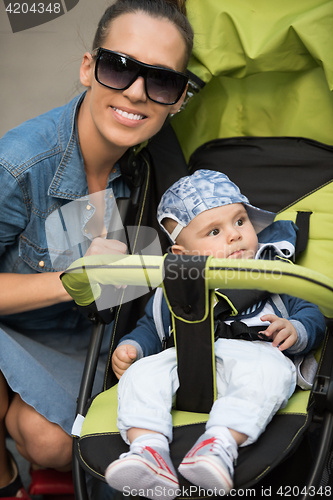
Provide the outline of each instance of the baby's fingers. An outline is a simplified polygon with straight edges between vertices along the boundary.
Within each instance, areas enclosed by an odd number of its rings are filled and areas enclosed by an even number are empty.
[[[281,318],[276,317],[266,329],[265,333],[270,336],[275,335],[276,335],[284,329],[285,329],[286,326],[284,320]]]
[[[124,362],[120,360],[116,357],[113,357],[112,360],[112,368],[118,379],[119,379],[132,363],[131,361],[129,362]]]
[[[269,321],[271,323],[279,318],[277,315],[273,314],[267,314],[265,315],[264,315],[260,317],[261,321]]]
[[[287,337],[278,347],[278,349],[281,351],[283,351],[287,349],[293,345],[294,343],[293,339],[291,337]]]
[[[284,350],[292,346],[294,342],[293,338],[287,328],[283,328],[278,332],[277,332],[274,338],[272,345],[275,347],[279,347],[279,350],[283,351]]]

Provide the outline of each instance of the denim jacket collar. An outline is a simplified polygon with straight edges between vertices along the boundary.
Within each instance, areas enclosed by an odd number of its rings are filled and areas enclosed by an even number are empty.
[[[71,106],[66,106],[59,125],[59,142],[62,154],[62,158],[48,190],[48,194],[53,197],[71,200],[87,195],[88,189],[86,178],[84,174],[84,164],[78,140],[77,133],[76,118],[79,107],[82,102],[86,92],[85,92],[72,101]]]

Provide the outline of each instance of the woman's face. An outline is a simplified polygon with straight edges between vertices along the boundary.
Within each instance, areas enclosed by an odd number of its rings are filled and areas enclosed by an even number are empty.
[[[182,103],[184,96],[174,105],[169,106],[156,103],[147,98],[144,87],[144,79],[140,77],[127,89],[122,91],[109,89],[96,82],[94,75],[94,60],[89,53],[85,53],[80,74],[81,83],[88,88],[84,104],[85,124],[89,126],[92,140],[95,135],[110,145],[125,150],[150,138],[160,130],[168,114],[177,112]],[[142,62],[152,65],[160,66],[183,72],[185,53],[185,43],[178,29],[168,19],[154,18],[141,12],[136,13],[123,14],[112,22],[103,47],[132,57]]]

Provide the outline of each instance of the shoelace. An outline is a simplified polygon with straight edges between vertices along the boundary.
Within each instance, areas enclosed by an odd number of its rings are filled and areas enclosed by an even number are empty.
[[[141,441],[137,439],[135,440],[131,443],[129,452],[126,452],[121,455],[120,458],[126,457],[129,454],[141,454],[143,450],[146,446],[148,446],[154,449],[159,449],[163,448],[163,443],[161,447],[161,440],[159,437],[155,437],[152,433],[149,438],[150,439],[142,439]]]
[[[222,436],[216,437],[215,435],[215,439],[212,445],[212,449],[213,453],[219,456],[226,464],[230,472],[232,474],[234,469],[233,464],[236,459],[238,455],[237,450],[230,442],[230,441]]]
[[[130,446],[130,450],[127,452],[122,453],[119,457],[121,459],[133,454],[141,454],[143,449],[144,449],[144,445],[137,443],[133,442]]]

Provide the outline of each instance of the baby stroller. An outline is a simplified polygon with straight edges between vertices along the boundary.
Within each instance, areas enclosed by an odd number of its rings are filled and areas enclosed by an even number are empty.
[[[286,408],[277,414],[257,443],[241,450],[235,472],[235,488],[245,491],[258,483],[261,491],[272,487],[271,468],[279,466],[280,485],[276,492],[287,492],[289,486],[294,492],[321,492],[318,485],[332,437],[333,421],[331,391],[332,350],[331,325],[328,320],[328,334],[320,363],[321,367],[313,391],[296,391]],[[326,261],[324,272],[320,272],[325,258],[318,260],[312,255],[318,253],[318,246],[326,231],[324,221],[333,217],[327,212],[328,203],[322,201],[332,196],[333,180],[325,181],[322,184],[278,214],[278,219],[297,220],[299,231],[298,249],[300,265],[280,264],[265,261],[265,269],[249,261],[241,262],[241,268],[234,267],[228,262],[210,262],[208,273],[217,268],[233,275],[231,280],[222,274],[218,279],[208,274],[209,283],[216,287],[236,287],[265,289],[271,292],[284,292],[304,298],[318,304],[328,319],[333,316],[332,300],[333,276]],[[148,280],[151,287],[157,287],[162,281],[162,257],[134,255],[113,263],[109,255],[85,259],[81,262],[76,261],[64,274],[62,278],[65,287],[81,307],[92,302],[93,296],[90,286],[125,283],[129,284],[146,285]],[[84,407],[89,399],[80,402],[81,408],[77,422],[82,426],[75,441],[76,453],[81,465],[93,475],[102,479],[105,467],[127,449],[117,431],[116,422],[117,395],[115,385],[94,398],[87,414]],[[235,139],[213,141],[197,151],[192,160],[199,160],[202,153],[207,161],[207,151],[215,153],[214,146],[218,145],[218,158],[223,157],[225,147],[228,155],[232,146],[243,155],[246,148],[246,159],[250,157],[249,149],[254,148],[257,165],[259,147],[265,164],[265,152],[274,150],[278,162],[277,152],[301,148],[309,159],[310,150],[316,158],[324,152],[320,164],[327,167],[324,178],[331,168],[332,148],[325,148],[314,142],[284,139],[278,140],[249,138],[239,145]],[[206,407],[203,411],[193,396],[201,392],[196,378],[195,390],[188,385],[188,378],[181,382],[184,394],[190,394],[195,411],[190,413],[187,401],[184,411],[175,411],[174,416],[174,440],[171,446],[171,453],[175,466],[179,464],[188,448],[203,431],[204,424],[207,418],[207,401],[201,401]],[[306,431],[313,430],[316,423],[322,430],[319,454],[309,474],[307,463],[303,463],[309,452],[303,438]],[[291,476],[293,459],[286,458],[299,446],[303,464],[300,472],[300,457],[295,460],[297,474]],[[192,334],[196,335],[195,328],[207,330],[210,321],[208,315],[203,323],[191,324]],[[332,248],[332,243],[326,240],[320,254],[328,256]],[[280,165],[270,166],[270,179],[278,178]],[[190,302],[193,311],[197,311],[201,321],[202,304],[194,302],[194,298]],[[209,291],[203,282],[200,298],[206,304]],[[189,297],[189,290],[183,291],[182,286],[186,281],[180,280],[175,289]],[[191,352],[191,358],[198,356],[203,367],[201,343],[199,352]],[[106,390],[113,383],[109,371],[104,385]],[[284,279],[274,280],[275,272],[282,273]],[[203,384],[208,383],[205,376],[198,379]],[[204,391],[209,401],[209,380],[208,389]],[[199,266],[197,262],[190,262],[189,266]],[[184,491],[190,486],[183,482]],[[267,199],[272,202],[271,191]],[[180,322],[178,335],[182,335]],[[141,269],[144,261],[144,273]],[[280,434],[283,428],[283,440]],[[248,276],[253,278],[252,284]],[[308,480],[303,474],[309,475]],[[183,317],[187,319],[185,311]]]
[[[329,259],[332,250],[330,202],[332,195],[332,139],[329,132],[333,119],[333,104],[328,85],[332,76],[327,55],[330,37],[327,20],[332,14],[332,2],[295,2],[291,5],[252,1],[218,3],[188,0],[188,13],[197,36],[196,46],[190,68],[206,84],[181,113],[151,143],[146,151],[128,159],[124,168],[133,187],[133,199],[121,202],[124,209],[129,205],[137,219],[131,219],[129,210],[124,225],[138,225],[138,218],[145,224],[154,226],[154,206],[165,188],[188,171],[183,154],[191,171],[200,168],[220,169],[237,183],[253,204],[278,213],[278,218],[295,221],[299,228],[297,265],[280,271],[287,274],[279,282],[267,279],[261,285],[258,279],[253,286],[241,272],[238,285],[249,288],[261,286],[277,293],[277,286],[285,285],[283,292],[298,296],[305,292],[308,300],[318,304],[328,319],[328,333],[320,362],[320,368],[312,391],[296,392],[286,408],[277,414],[257,443],[241,451],[235,473],[235,487],[241,497],[250,488],[255,487],[256,496],[272,496],[271,485],[279,496],[325,497],[327,492],[319,484],[332,436],[331,358],[332,272]],[[102,480],[106,466],[126,449],[115,426],[116,388],[110,369],[106,373],[104,391],[90,402],[91,384],[104,322],[111,321],[110,311],[94,310],[90,281],[107,286],[116,270],[107,262],[101,262],[100,271],[96,260],[75,264],[63,276],[63,282],[79,305],[85,309],[95,323],[78,405],[78,422],[84,422],[74,442],[75,451],[74,474],[77,499],[85,499],[84,470]],[[201,432],[206,418],[205,413],[180,412],[174,414],[175,436],[171,451],[176,466]],[[129,331],[142,311],[141,305],[147,298],[142,297],[133,304],[126,303],[116,310],[114,334],[110,350],[110,355],[120,336]],[[304,437],[306,432],[315,437],[316,458],[312,458],[312,448]],[[150,286],[159,286],[161,273],[155,279],[149,274]],[[150,188],[149,205],[141,203]],[[174,140],[173,129],[181,145],[181,152]],[[94,267],[91,275],[87,278],[87,265]],[[270,473],[274,467],[279,485]],[[171,174],[167,165],[177,165]],[[257,273],[267,277],[270,269],[263,274],[261,268]],[[152,262],[159,271],[161,262]],[[145,266],[151,265],[150,260],[144,258]],[[286,439],[281,440],[281,425]],[[290,455],[297,450],[297,459]],[[165,152],[173,156],[167,160]]]

